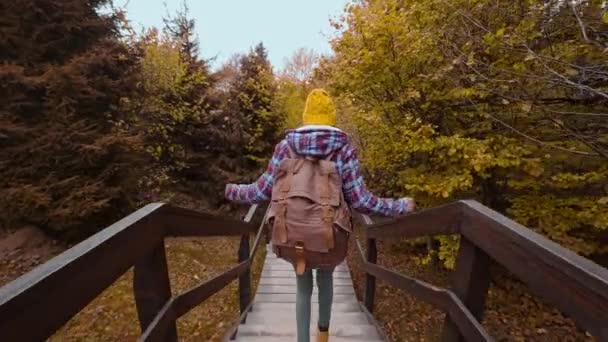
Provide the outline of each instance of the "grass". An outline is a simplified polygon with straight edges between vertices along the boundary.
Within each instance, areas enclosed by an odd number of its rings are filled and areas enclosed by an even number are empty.
[[[133,271],[129,270],[50,338],[50,342],[95,341],[135,341],[140,333],[132,289]],[[188,239],[171,239],[166,242],[167,259],[173,295],[183,292],[237,264],[238,238],[222,238]],[[179,341],[220,341],[233,322],[238,318],[238,287],[236,279],[228,286],[212,296],[177,321]],[[255,291],[263,263],[263,249],[261,247],[252,267],[253,291]]]

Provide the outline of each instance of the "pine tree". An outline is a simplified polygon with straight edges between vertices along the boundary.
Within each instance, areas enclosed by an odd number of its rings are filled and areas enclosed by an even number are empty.
[[[264,163],[269,157],[278,139],[278,135],[283,124],[283,118],[273,110],[273,103],[276,91],[272,68],[267,56],[267,52],[263,44],[259,43],[248,54],[241,57],[239,63],[239,71],[230,90],[230,95],[232,103],[228,108],[234,113],[243,117],[246,123],[246,131],[249,136],[247,151],[250,159],[257,163]]]
[[[235,174],[241,174],[244,135],[242,121],[228,115],[220,109],[220,99],[211,91],[215,89],[214,79],[210,74],[207,62],[199,57],[197,37],[193,34],[196,28],[194,20],[189,18],[187,7],[166,18],[162,33],[152,28],[141,38],[139,45],[142,52],[140,61],[141,85],[141,95],[132,106],[133,114],[139,121],[138,125],[143,132],[146,148],[150,157],[151,172],[144,180],[153,199],[168,200],[171,194],[176,192],[189,193],[195,198],[203,198],[212,205],[223,199],[223,188],[228,179],[236,178]]]
[[[0,52],[3,62],[0,67],[0,227],[16,228],[24,224],[34,224],[50,232],[68,232],[70,236],[82,236],[111,222],[131,210],[134,170],[138,170],[135,150],[139,140],[126,132],[120,107],[133,90],[133,63],[117,34],[116,15],[99,15],[98,10],[109,1],[90,1],[16,0],[0,4],[3,22],[0,35]]]
[[[164,24],[163,30],[166,36],[178,44],[180,54],[190,69],[205,73],[205,76],[208,76],[208,64],[206,60],[201,59],[199,55],[200,51],[200,46],[196,32],[196,21],[190,15],[189,8],[185,0],[174,15],[168,14],[163,18]]]

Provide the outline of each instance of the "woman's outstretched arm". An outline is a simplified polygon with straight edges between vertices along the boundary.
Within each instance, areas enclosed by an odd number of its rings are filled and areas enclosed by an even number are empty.
[[[380,198],[368,190],[360,171],[360,163],[356,154],[355,148],[350,144],[345,147],[341,157],[341,172],[343,184],[343,190],[346,201],[350,204],[353,209],[366,214],[371,214],[383,216],[399,216],[410,212],[415,209],[415,203],[413,199],[409,198],[394,199],[388,198]]]
[[[247,203],[251,204],[264,202],[270,200],[272,192],[272,188],[276,179],[280,164],[282,160],[288,157],[289,151],[286,139],[277,144],[272,157],[265,172],[259,177],[257,181],[251,184],[227,184],[225,191],[225,196],[228,200],[241,203]]]

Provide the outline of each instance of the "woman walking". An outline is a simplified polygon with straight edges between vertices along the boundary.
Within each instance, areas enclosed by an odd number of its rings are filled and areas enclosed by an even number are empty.
[[[308,342],[310,338],[311,299],[313,288],[312,270],[315,268],[319,299],[318,330],[317,339],[321,342],[328,341],[333,295],[333,268],[346,257],[348,234],[352,231],[350,208],[364,213],[385,216],[399,216],[415,210],[415,203],[411,198],[391,199],[377,197],[367,190],[360,172],[360,166],[355,149],[346,133],[336,128],[336,112],[333,102],[325,90],[316,88],[308,96],[302,119],[303,127],[287,132],[286,137],[277,145],[266,172],[254,183],[245,185],[229,184],[226,188],[226,198],[233,201],[251,203],[271,202],[267,221],[272,226],[272,239],[273,249],[278,256],[292,263],[296,272],[297,297],[296,302],[296,313],[298,342]]]

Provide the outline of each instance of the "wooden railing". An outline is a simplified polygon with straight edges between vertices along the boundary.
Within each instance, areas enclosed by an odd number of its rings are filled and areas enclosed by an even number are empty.
[[[121,220],[10,283],[0,289],[0,341],[41,341],[49,337],[124,273],[134,266],[133,288],[141,332],[140,341],[177,341],[176,320],[200,303],[223,288],[238,277],[241,315],[251,303],[250,267],[264,230],[252,222],[258,206],[252,206],[243,221],[234,220],[158,203],[150,204]],[[164,237],[240,236],[241,240],[238,253],[238,264],[227,271],[204,282],[184,293],[172,298],[165,252]],[[257,231],[252,250],[249,244],[250,233]]]
[[[489,267],[491,258],[505,267],[527,285],[532,292],[554,306],[573,320],[580,327],[601,341],[608,341],[608,270],[570,251],[475,201],[460,201],[454,203],[418,212],[393,221],[374,224],[369,217],[363,216],[367,243],[365,254],[359,240],[357,243],[363,263],[362,269],[366,274],[366,283],[364,303],[368,311],[373,313],[376,279],[383,281],[394,287],[404,290],[415,297],[447,313],[441,341],[493,341],[480,323],[483,314],[486,296],[490,283]],[[377,264],[377,239],[411,238],[451,234],[460,234],[460,245],[450,289],[444,289],[387,269]]]
[[[243,222],[161,204],[150,204],[63,253],[0,289],[0,341],[41,341],[50,336],[130,268],[134,266],[133,288],[141,330],[140,341],[177,341],[176,319],[239,277],[240,321],[244,320],[251,306],[250,267],[265,230],[252,222],[257,206],[252,206]],[[489,266],[491,258],[504,266],[527,285],[531,291],[553,305],[600,341],[608,341],[608,270],[554,243],[475,201],[461,201],[416,213],[393,221],[375,224],[365,215],[366,253],[357,240],[366,276],[364,305],[373,314],[376,279],[404,290],[421,300],[446,312],[443,341],[492,341],[480,323],[490,282]],[[444,289],[387,269],[377,264],[377,239],[410,238],[448,234],[460,234],[460,246],[450,289]],[[188,291],[172,298],[165,253],[164,237],[241,236],[237,265]],[[252,248],[248,245],[250,234],[258,230]],[[238,322],[228,334],[234,334]]]

